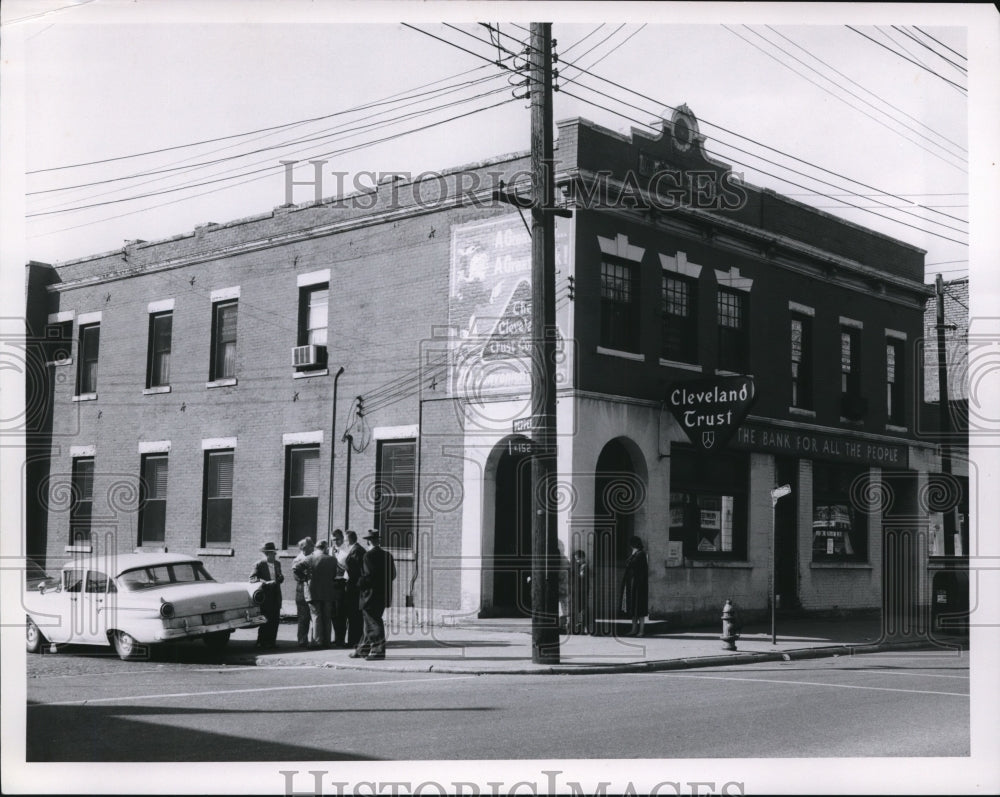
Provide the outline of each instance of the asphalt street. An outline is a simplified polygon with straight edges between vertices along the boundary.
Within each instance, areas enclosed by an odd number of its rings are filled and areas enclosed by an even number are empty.
[[[448,674],[334,670],[321,667],[262,667],[226,665],[198,646],[180,647],[170,660],[127,664],[93,649],[28,658],[27,761],[311,761],[632,758],[760,758],[898,756],[964,756],[970,754],[968,653],[900,652],[666,672],[563,676]]]

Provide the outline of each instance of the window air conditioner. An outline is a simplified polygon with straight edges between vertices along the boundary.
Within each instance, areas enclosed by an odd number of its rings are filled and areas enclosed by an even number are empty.
[[[321,365],[325,356],[325,347],[313,344],[294,347],[292,351],[293,357],[293,366],[297,368],[311,367]]]

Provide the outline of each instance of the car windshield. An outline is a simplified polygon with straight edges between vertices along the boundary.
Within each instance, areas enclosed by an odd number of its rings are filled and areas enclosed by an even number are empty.
[[[182,562],[171,564],[134,568],[119,575],[117,581],[125,589],[131,591],[138,591],[175,585],[197,582],[213,582],[214,580],[208,573],[201,562]]]

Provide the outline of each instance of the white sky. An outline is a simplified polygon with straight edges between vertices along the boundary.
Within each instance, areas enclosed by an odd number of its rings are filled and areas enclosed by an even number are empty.
[[[871,192],[838,177],[843,174],[906,199],[881,198],[890,204],[921,203],[938,211],[909,207],[912,217],[854,197],[847,200],[962,243],[955,243],[815,195],[796,197],[925,249],[928,261],[959,277],[968,266],[968,187],[962,149],[967,149],[967,99],[961,91],[838,24],[786,24],[816,17],[782,13],[772,20],[776,29],[703,20],[702,24],[662,24],[674,15],[645,13],[653,21],[594,68],[596,73],[645,95],[656,103],[584,76],[584,83],[640,107],[629,108],[566,80],[581,76],[564,63],[562,86],[574,94],[648,123],[668,106],[686,102],[702,121],[710,153],[746,163],[733,165],[752,182],[790,194]],[[328,114],[482,66],[471,78],[497,73],[487,62],[397,24],[306,23],[256,22],[152,22],[148,4],[120,5],[114,23],[97,23],[102,4],[73,8],[25,22],[25,164],[30,171],[158,149]],[[175,186],[181,178],[173,174],[27,197],[27,213],[62,212],[26,220],[27,257],[50,263],[118,248],[128,239],[152,240],[189,231],[197,224],[266,212],[284,200],[280,158],[308,158],[335,146],[316,144],[263,152],[251,158],[196,170],[183,176],[200,182],[226,170],[272,167],[248,184],[214,184],[192,191],[70,212],[64,209]],[[441,169],[528,147],[528,111],[516,102],[426,132],[331,159],[327,171]],[[27,176],[26,190],[33,193],[228,155],[332,128],[336,118],[253,141],[230,141],[153,156]],[[637,19],[586,56],[584,52],[616,29],[622,15],[607,10],[596,18],[609,24],[565,55],[587,67],[640,27]],[[950,156],[761,40],[758,32],[895,118],[940,142],[928,128],[951,140]],[[912,25],[910,16],[901,13],[881,26],[936,72],[964,85],[967,77],[887,24]],[[634,122],[558,93],[555,118],[583,116],[612,128],[627,130]],[[965,27],[916,22],[922,29],[961,54],[969,52]],[[597,26],[556,22],[554,32],[561,53]],[[424,22],[423,29],[487,55],[490,48],[455,30]],[[728,142],[836,184],[828,187],[730,149]],[[711,126],[709,122],[836,173],[837,177],[809,168]],[[351,145],[444,117],[440,114],[349,139]],[[770,57],[776,57],[864,111],[856,110]],[[748,166],[756,166],[809,187],[790,185]],[[462,29],[485,38],[485,29],[466,23]],[[863,32],[888,44],[883,35],[868,24]],[[502,30],[519,38],[526,34],[509,23]],[[310,189],[300,188],[295,201],[309,200]],[[964,61],[928,41],[961,65]],[[278,20],[306,18],[283,13]]]
[[[588,78],[582,81],[643,108],[613,107],[648,122],[666,107],[687,103],[700,120],[710,153],[723,160],[739,159],[783,175],[789,174],[726,147],[725,141],[788,164],[786,159],[710,126],[710,121],[788,154],[957,217],[910,209],[958,230],[872,208],[961,242],[956,243],[858,211],[826,207],[837,203],[814,195],[797,198],[927,250],[927,280],[964,276],[973,264],[973,316],[1000,316],[997,286],[997,177],[997,17],[993,6],[729,4],[530,4],[270,2],[5,0],[3,13],[0,166],[3,321],[23,315],[23,264],[28,260],[55,262],[120,248],[127,239],[153,240],[188,232],[196,225],[263,213],[284,202],[284,180],[276,162],[360,142],[359,138],[294,155],[278,150],[192,172],[200,181],[228,168],[275,167],[264,178],[180,202],[181,193],[26,220],[25,214],[126,196],[114,183],[55,194],[24,196],[26,192],[100,180],[240,152],[228,141],[151,157],[34,175],[30,171],[169,147],[329,114],[476,68],[484,62],[396,23],[403,18],[443,38],[484,53],[487,48],[437,21],[464,18],[463,30],[483,36],[475,20],[502,21],[504,33],[522,36],[509,20],[552,19],[561,54],[603,21],[607,25],[564,56],[589,67],[646,22],[647,26],[594,67],[595,73],[649,96],[653,103]],[[801,792],[898,790],[908,785],[933,791],[996,790],[997,764],[993,761],[979,778],[968,778],[970,767],[903,761],[816,765],[808,761],[638,764],[628,772],[656,772],[655,780],[743,780],[751,790],[790,788]],[[452,124],[329,160],[327,171],[443,169],[528,147],[528,112],[521,101]],[[954,154],[942,161],[798,76],[733,34],[734,30],[788,63],[790,59],[740,26],[744,23],[891,114],[914,126],[925,125],[971,152],[972,189]],[[149,788],[272,792],[281,787],[276,765],[184,768],[186,780],[151,780],[149,767],[125,768],[142,779],[122,781],[128,791]],[[847,29],[846,22],[887,43],[874,26],[918,26],[971,60],[968,77],[894,30],[909,52],[944,76],[970,87],[968,96]],[[42,789],[111,788],[100,769],[50,767],[32,772],[32,782]],[[627,130],[633,123],[559,93],[555,119],[580,115],[614,129]],[[749,182],[794,195],[807,191],[737,164]],[[867,190],[798,164],[798,168],[847,188],[829,188],[797,175],[790,178],[831,194]],[[335,118],[254,142],[259,147],[296,135],[315,135],[338,122]],[[562,87],[605,106],[613,102],[567,82],[577,74],[564,62]],[[973,722],[995,728],[996,705],[974,703]],[[5,530],[20,522],[9,501],[1,508]],[[997,451],[988,450],[979,472],[996,474]],[[442,117],[437,116],[363,136],[370,139]],[[140,190],[164,189],[178,178],[160,176]],[[628,25],[588,55],[583,54],[624,21]],[[467,773],[471,781],[487,779],[482,768]],[[21,393],[7,381],[6,401]],[[440,777],[440,767],[429,767],[424,778]],[[540,784],[542,767],[526,766]],[[864,106],[894,129],[900,125]],[[827,62],[822,67],[795,44]],[[984,670],[995,690],[995,668]],[[765,28],[770,23],[795,45]],[[295,200],[312,198],[303,187]]]

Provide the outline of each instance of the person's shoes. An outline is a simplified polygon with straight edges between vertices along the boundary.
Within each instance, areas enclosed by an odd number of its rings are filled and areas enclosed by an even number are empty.
[[[365,660],[371,661],[382,660],[386,659],[384,653],[369,653]]]
[[[370,654],[365,651],[354,650],[349,655],[350,658],[367,658]]]

